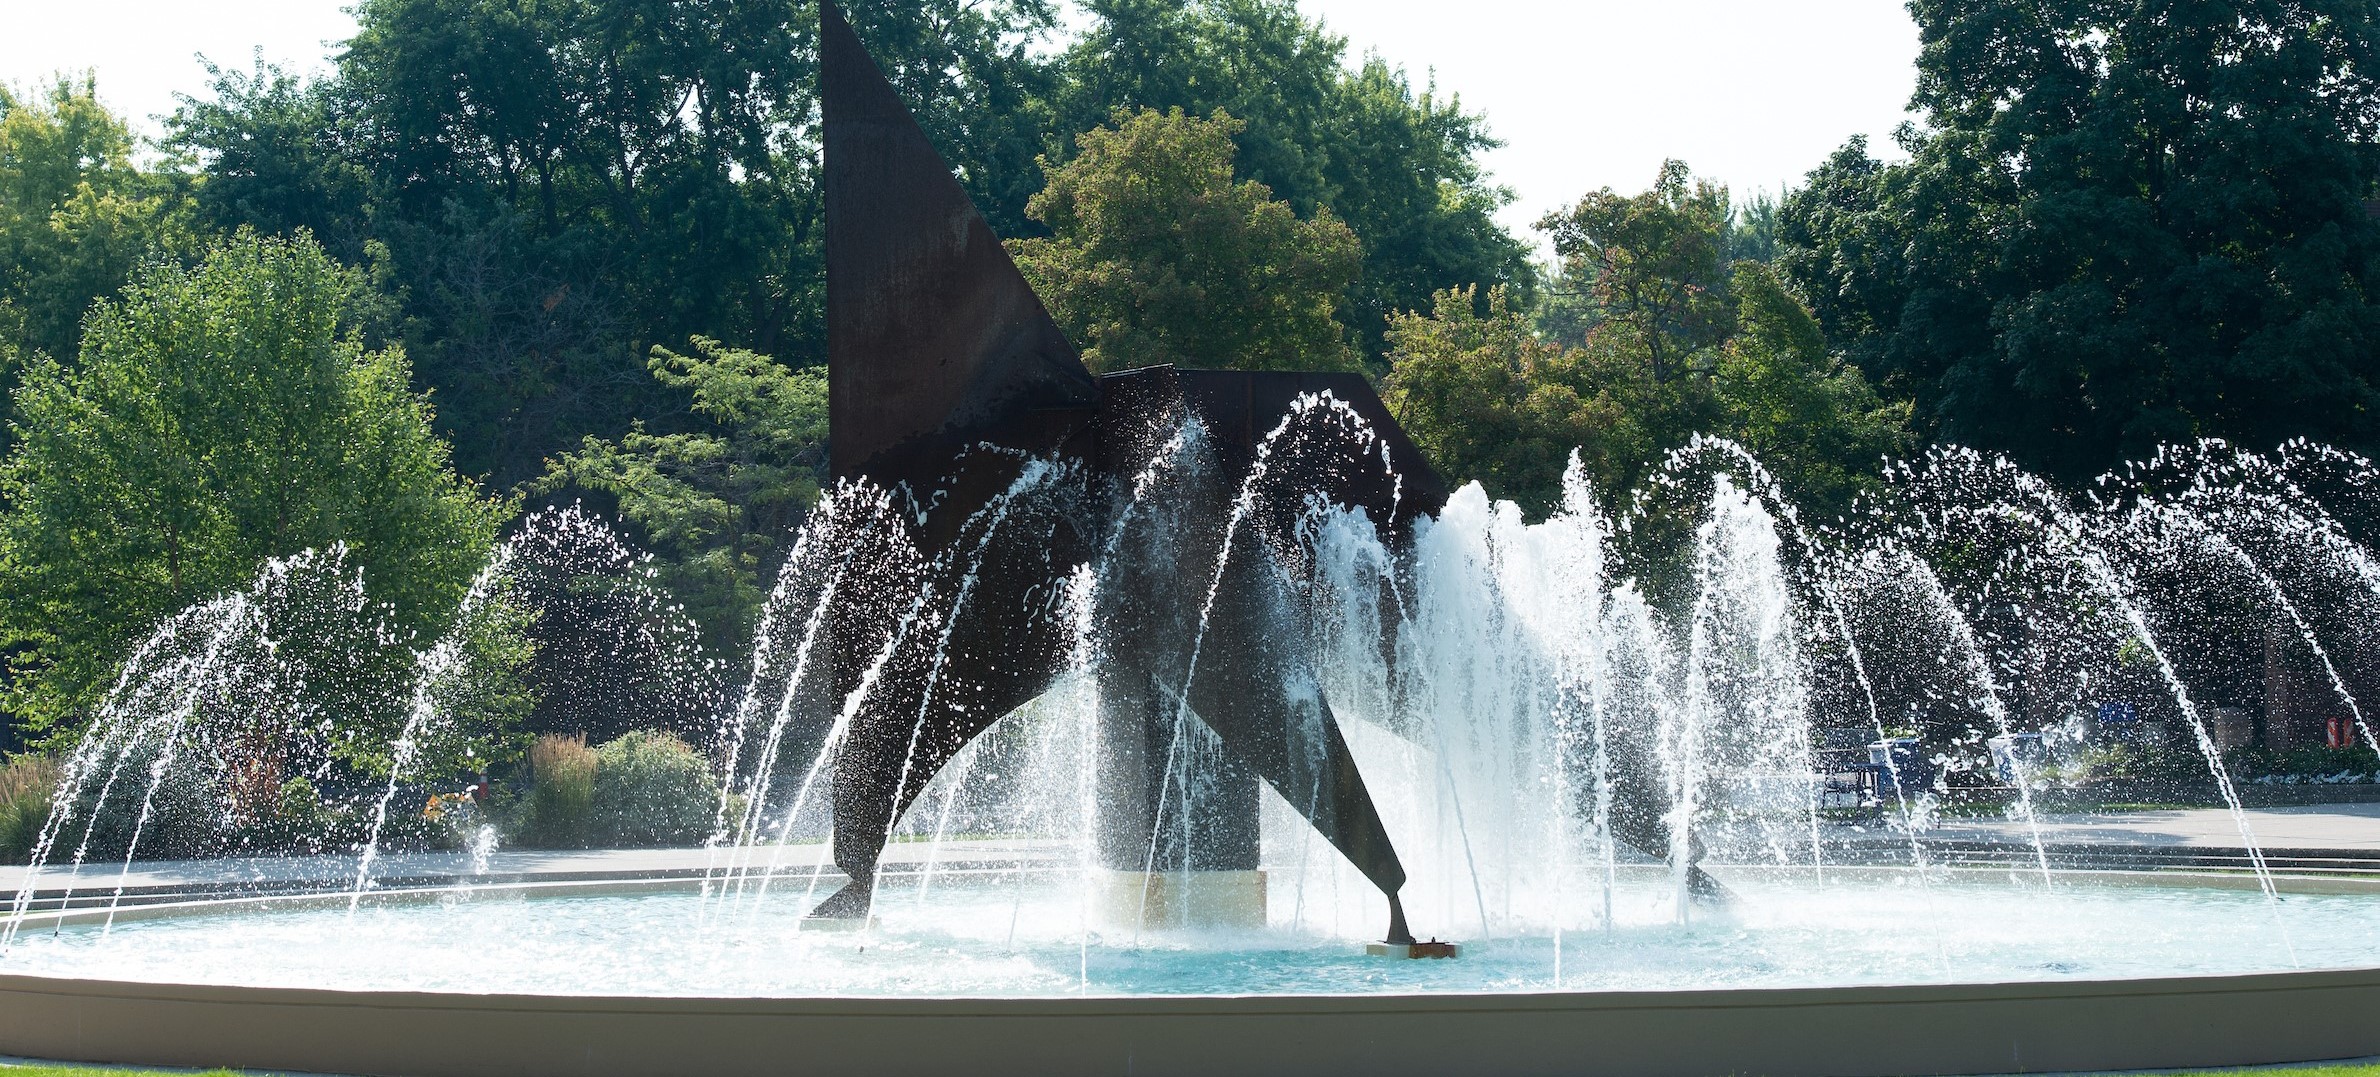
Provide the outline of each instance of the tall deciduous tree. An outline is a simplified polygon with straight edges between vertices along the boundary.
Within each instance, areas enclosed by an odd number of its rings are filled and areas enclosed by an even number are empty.
[[[546,458],[588,434],[617,438],[639,418],[661,427],[700,421],[644,372],[648,349],[703,335],[805,364],[823,357],[821,207],[817,186],[816,9],[804,0],[709,0],[657,5],[634,0],[571,0],[523,5],[469,0],[365,0],[334,78],[307,86],[270,69],[220,75],[210,100],[187,102],[175,122],[176,144],[202,163],[211,181],[201,196],[211,220],[272,230],[309,226],[350,260],[386,257],[389,287],[404,300],[403,336],[425,382],[442,390],[442,418],[465,468],[507,486],[543,475]],[[867,0],[846,5],[853,22],[996,223],[1019,228],[1045,137],[1050,64],[1030,47],[1054,22],[1046,0]]]
[[[1669,162],[1652,189],[1633,196],[1602,190],[1544,221],[1563,257],[1560,301],[1533,326],[1501,293],[1490,292],[1484,317],[1471,308],[1477,297],[1443,292],[1432,315],[1404,314],[1391,321],[1392,368],[1383,393],[1402,424],[1449,477],[1481,479],[1496,496],[1513,498],[1535,513],[1552,508],[1561,495],[1565,461],[1574,447],[1587,475],[1607,497],[1625,494],[1666,454],[1700,433],[1733,438],[1763,460],[1807,510],[1838,512],[1873,481],[1884,457],[1909,449],[1908,407],[1884,403],[1859,370],[1829,353],[1815,316],[1794,289],[1768,264],[1731,257],[1758,227],[1758,214],[1731,213],[1726,189],[1694,179],[1683,164]]]
[[[1858,368],[1830,354],[1813,312],[1773,267],[1746,259],[1734,264],[1730,289],[1735,301],[1732,334],[1720,349],[1713,380],[1724,424],[1720,431],[1750,449],[1807,509],[1836,514],[1848,508],[1855,495],[1875,486],[1884,460],[1915,448],[1907,402],[1884,402]]]
[[[1299,14],[1293,0],[1086,0],[1090,26],[1064,55],[1052,129],[1059,136],[1100,125],[1115,108],[1181,109],[1197,116],[1222,110],[1245,122],[1235,135],[1237,175],[1260,182],[1304,216],[1326,205],[1353,230],[1361,243],[1364,271],[1343,297],[1340,315],[1369,359],[1381,356],[1390,312],[1429,308],[1437,291],[1476,284],[1507,287],[1523,300],[1535,284],[1528,251],[1493,219],[1511,195],[1487,182],[1476,155],[1496,146],[1483,118],[1428,84],[1417,89],[1404,72],[1373,56],[1349,68],[1345,42]],[[1062,143],[1052,149],[1061,161],[1074,149]]]
[[[663,385],[690,393],[693,409],[707,420],[708,429],[664,434],[636,428],[617,441],[588,437],[581,448],[561,455],[540,485],[548,493],[579,487],[615,498],[621,514],[662,558],[664,582],[706,631],[716,652],[736,656],[747,646],[781,552],[804,512],[818,501],[825,468],[827,389],[824,369],[791,370],[766,356],[697,337],[691,355],[656,348],[649,369]]]
[[[2380,431],[2373,359],[2380,351],[2380,225],[2369,203],[2380,177],[2380,10],[2360,0],[2261,0],[2195,4],[2083,3],[2012,5],[1984,0],[1915,0],[1922,43],[1916,104],[1927,127],[1903,133],[1907,164],[1882,165],[1856,140],[1814,174],[1781,214],[1782,261],[1810,297],[1828,334],[1887,389],[1914,399],[1920,418],[1942,437],[2010,452],[2034,467],[2081,478],[2164,441],[2214,434],[2262,444],[2301,434],[2371,447]]]
[[[0,389],[13,384],[15,368],[35,355],[72,357],[83,317],[93,300],[113,293],[145,254],[158,249],[171,256],[186,255],[194,246],[188,203],[177,177],[141,170],[131,161],[136,142],[127,124],[98,102],[94,80],[61,77],[21,100],[0,87]]]
[[[1654,187],[1638,195],[1621,195],[1609,188],[1588,194],[1575,205],[1542,218],[1538,225],[1549,237],[1560,263],[1563,297],[1577,343],[1596,326],[1607,324],[1630,335],[1643,348],[1654,378],[1667,383],[1688,374],[1688,359],[1721,341],[1731,329],[1731,305],[1727,294],[1729,198],[1725,187],[1694,179],[1684,161],[1665,161]]]
[[[1574,450],[1593,476],[1608,483],[1653,453],[1624,381],[1596,376],[1584,351],[1539,338],[1524,312],[1513,309],[1505,292],[1491,289],[1479,314],[1477,297],[1464,290],[1440,292],[1432,314],[1408,313],[1391,316],[1388,334],[1393,370],[1383,382],[1383,400],[1398,423],[1439,470],[1456,481],[1477,479],[1496,496],[1517,501],[1534,516],[1559,506],[1566,464]]]
[[[178,95],[180,106],[169,122],[167,148],[201,165],[205,179],[192,193],[200,221],[226,234],[246,226],[264,234],[285,235],[305,228],[331,255],[360,266],[372,256],[372,212],[381,191],[357,144],[362,135],[358,110],[341,96],[342,84],[334,80],[305,81],[258,58],[246,72],[209,63],[210,96]]]
[[[400,350],[366,351],[352,325],[364,281],[302,237],[284,240],[243,235],[210,250],[196,268],[150,262],[117,300],[100,301],[90,316],[78,362],[36,359],[16,394],[18,442],[0,471],[0,636],[12,649],[15,711],[39,726],[61,729],[83,716],[132,642],[167,614],[248,582],[263,559],[344,543],[399,629],[423,636],[440,628],[484,558],[504,508],[448,469],[448,449],[431,431],[429,402],[412,390]]]
[[[1046,188],[1028,204],[1053,235],[1010,243],[1017,262],[1058,320],[1084,348],[1084,358],[1096,371],[1164,364],[1206,368],[1352,370],[1360,361],[1334,311],[1361,266],[1358,240],[1326,208],[1303,220],[1262,183],[1233,180],[1233,137],[1242,124],[1223,112],[1204,119],[1177,111],[1118,113],[1112,126],[1084,133],[1074,159],[1049,169]]]

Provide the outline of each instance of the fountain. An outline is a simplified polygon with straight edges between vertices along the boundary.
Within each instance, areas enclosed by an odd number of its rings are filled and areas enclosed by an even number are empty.
[[[496,552],[442,639],[391,638],[339,549],[273,562],[248,587],[173,617],[132,654],[65,771],[31,867],[0,869],[0,1052],[109,1061],[432,1074],[749,1072],[1914,1073],[2206,1065],[2371,1055],[2380,989],[2380,863],[2262,842],[2225,686],[2205,669],[2192,602],[2230,601],[2371,740],[2356,642],[2380,612],[2380,567],[2300,480],[2361,497],[2369,463],[2304,444],[2271,458],[2200,445],[2077,502],[2004,461],[1950,448],[1898,466],[1849,519],[1809,528],[1749,452],[1706,439],[1677,452],[1631,508],[1572,467],[1547,519],[1436,477],[1361,376],[1084,367],[833,4],[821,3],[834,479],[777,575],[737,689],[621,539],[580,509],[535,514]],[[580,724],[633,712],[699,740],[712,773],[684,848],[595,851],[508,848],[468,795],[430,785],[433,761],[471,758],[480,627],[531,606],[567,639],[541,660]],[[2080,843],[2056,806],[2108,760],[2157,763],[2215,811],[2222,846],[2170,851]]]

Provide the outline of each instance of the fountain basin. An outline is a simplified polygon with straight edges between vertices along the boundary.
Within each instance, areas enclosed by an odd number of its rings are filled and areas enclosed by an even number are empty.
[[[847,1073],[1970,1073],[2245,1064],[2380,1054],[2380,928],[2368,914],[2380,885],[2357,879],[2291,878],[2276,918],[2248,879],[2117,873],[2065,879],[2048,892],[1999,872],[1965,872],[1920,888],[1887,871],[1838,870],[1829,886],[1740,870],[1741,911],[1680,926],[1666,919],[1659,871],[1630,871],[1618,893],[1614,930],[1568,932],[1558,967],[1551,935],[1469,940],[1458,962],[1386,962],[1362,957],[1361,940],[1281,919],[1259,934],[1152,930],[1139,939],[1082,933],[1082,898],[1063,877],[953,876],[924,894],[885,890],[876,926],[860,932],[801,932],[799,894],[740,907],[673,879],[375,893],[350,919],[343,898],[314,896],[164,905],[29,919],[0,979],[0,1052],[97,1061],[415,1074]]]

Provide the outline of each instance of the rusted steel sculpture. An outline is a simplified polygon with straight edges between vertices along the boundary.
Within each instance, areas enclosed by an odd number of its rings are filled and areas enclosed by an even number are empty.
[[[1061,598],[1068,572],[1099,562],[1101,748],[1110,756],[1100,806],[1100,859],[1118,871],[1255,869],[1256,781],[1268,782],[1389,899],[1388,942],[1411,942],[1398,894],[1405,874],[1338,727],[1286,625],[1296,521],[1312,491],[1368,513],[1393,543],[1405,539],[1416,516],[1442,508],[1447,490],[1359,375],[1149,369],[1093,376],[834,4],[820,3],[833,474],[894,491],[914,525],[897,546],[921,564],[925,590],[908,606],[860,603],[832,612],[836,670],[801,739],[823,744],[840,701],[858,700],[840,743],[833,783],[835,861],[852,881],[817,907],[815,917],[864,918],[891,828],[941,769],[994,722],[1048,690],[1066,668],[1076,635]],[[1165,821],[1166,760],[1191,720],[1211,729],[1230,757],[1218,782],[1224,807],[1193,840]],[[1135,511],[1134,482],[1187,415],[1205,435],[1200,462],[1171,476],[1157,554],[1113,541]],[[1268,462],[1286,481],[1250,483],[1261,444],[1303,394],[1326,392],[1363,419],[1369,435],[1307,443]]]

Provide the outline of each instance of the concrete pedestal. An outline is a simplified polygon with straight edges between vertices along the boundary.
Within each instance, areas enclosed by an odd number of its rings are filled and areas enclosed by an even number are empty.
[[[1093,874],[1093,915],[1102,930],[1117,932],[1182,928],[1197,930],[1261,930],[1267,923],[1266,873],[1257,870],[1150,872],[1102,870]]]

